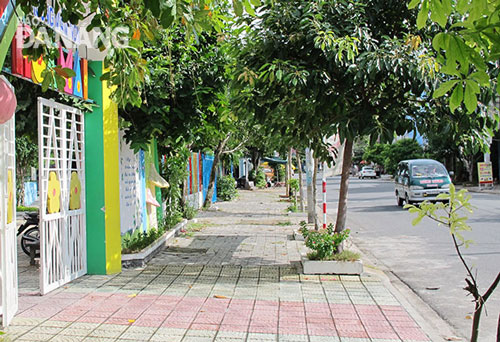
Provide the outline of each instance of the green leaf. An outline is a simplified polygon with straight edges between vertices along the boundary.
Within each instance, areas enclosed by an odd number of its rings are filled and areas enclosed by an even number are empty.
[[[249,0],[244,0],[243,3],[246,11],[249,15],[254,16],[255,16],[255,11],[252,6],[252,5]]]
[[[172,24],[175,18],[175,17],[172,12],[172,8],[165,8],[161,13],[160,22],[163,28],[169,28]]]
[[[250,0],[251,4],[256,7],[261,6],[261,4],[262,4],[260,0]]]
[[[442,96],[444,95],[454,87],[458,81],[459,80],[451,80],[441,84],[438,89],[434,91],[433,96],[433,98],[437,98]]]
[[[436,0],[431,2],[431,20],[438,23],[440,26],[444,28],[447,22],[447,15],[445,14],[440,1]]]
[[[233,0],[233,7],[236,15],[238,16],[242,16],[243,12],[243,5],[241,0]]]
[[[45,92],[47,91],[50,86],[51,82],[51,78],[49,73],[46,73],[42,83],[42,91]]]
[[[408,4],[408,8],[411,9],[415,8],[416,6],[420,4],[421,0],[413,0]]]
[[[146,8],[150,10],[154,17],[158,18],[160,15],[160,0],[144,0],[144,4]]]
[[[474,87],[472,84],[473,81],[467,81],[465,90],[464,101],[466,107],[469,113],[471,113],[476,109],[477,105],[477,98],[476,93]]]
[[[453,112],[459,107],[463,99],[463,88],[461,84],[459,82],[455,88],[450,98],[450,110]]]
[[[426,24],[428,17],[429,12],[428,1],[426,0],[424,0],[422,4],[422,7],[419,12],[417,18],[417,25],[418,29],[422,29]]]
[[[476,80],[480,85],[485,86],[489,86],[490,84],[490,78],[486,72],[482,71],[478,71],[478,72],[473,73],[469,76],[472,78]]]

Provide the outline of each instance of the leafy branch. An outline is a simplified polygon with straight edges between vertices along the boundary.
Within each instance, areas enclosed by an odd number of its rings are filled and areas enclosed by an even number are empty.
[[[474,297],[475,307],[472,327],[471,342],[477,342],[479,333],[479,326],[482,310],[486,302],[497,286],[500,281],[500,272],[487,290],[482,296],[480,293],[476,278],[472,272],[472,268],[467,263],[462,254],[460,248],[463,244],[467,248],[473,241],[467,240],[461,233],[465,231],[471,231],[471,227],[467,223],[468,216],[462,216],[461,213],[464,209],[471,214],[473,211],[473,207],[470,203],[471,197],[464,188],[457,192],[454,185],[450,184],[449,194],[440,194],[437,198],[440,202],[434,204],[426,201],[422,202],[419,207],[412,205],[406,205],[405,208],[409,209],[409,212],[418,216],[412,220],[412,224],[417,225],[426,217],[431,219],[441,225],[447,227],[451,234],[455,250],[467,273],[465,290]]]

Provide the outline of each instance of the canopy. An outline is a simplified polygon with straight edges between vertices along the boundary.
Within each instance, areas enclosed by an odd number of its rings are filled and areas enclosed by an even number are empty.
[[[261,159],[262,162],[265,162],[277,164],[285,164],[288,162],[285,160],[277,158],[272,158],[266,157]]]

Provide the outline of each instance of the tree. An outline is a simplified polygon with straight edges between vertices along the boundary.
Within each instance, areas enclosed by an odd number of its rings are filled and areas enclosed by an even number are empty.
[[[392,144],[388,146],[384,154],[385,155],[384,166],[387,173],[391,174],[395,174],[397,167],[398,163],[402,160],[415,159],[423,158],[423,148],[416,140],[405,138],[407,139],[401,139]]]
[[[435,34],[432,44],[435,51],[435,63],[432,67],[447,75],[448,79],[434,93],[435,98],[450,94],[447,98],[452,113],[463,103],[470,114],[478,107],[478,96],[483,88],[497,87],[495,93],[500,94],[498,67],[498,60],[500,56],[500,41],[497,30],[500,23],[500,18],[498,14],[498,5],[495,1],[479,0],[460,0],[456,1],[444,0],[412,0],[408,6],[411,10],[419,6],[417,25],[420,30],[426,26],[429,19],[441,29]]]
[[[386,156],[389,145],[387,144],[383,144],[377,143],[375,144],[367,147],[362,157],[363,160],[375,163],[376,164],[383,166],[385,165]]]
[[[235,15],[241,15],[245,12],[254,16],[255,8],[261,4],[260,0],[187,0],[142,0],[124,1],[80,0],[61,0],[54,2],[54,13],[60,12],[62,21],[77,25],[85,20],[88,24],[87,30],[111,28],[124,27],[120,39],[129,42],[123,46],[115,46],[101,38],[91,43],[101,50],[108,49],[104,64],[110,70],[100,78],[108,81],[113,88],[113,99],[121,108],[129,105],[140,106],[148,71],[143,54],[146,50],[145,44],[162,45],[154,34],[162,28],[168,29],[177,25],[183,26],[187,37],[198,36],[201,32],[222,31],[225,24]],[[58,36],[55,31],[47,30],[44,24],[37,20],[30,20],[30,27],[34,32],[33,36],[43,37],[45,44],[38,46],[32,46],[23,51],[33,60],[43,57],[49,67],[42,74],[44,92],[54,83],[60,89],[64,88],[66,78],[74,76],[72,71],[59,65],[53,65],[48,62],[58,56]],[[24,13],[31,14],[36,7],[39,17],[47,17],[48,2],[33,0],[20,0],[16,2]]]
[[[252,31],[241,37],[236,78],[241,86],[251,88],[241,92],[243,107],[251,108],[255,113],[256,117],[277,132],[291,136],[302,145],[313,147],[316,154],[324,160],[329,157],[323,139],[338,133],[345,142],[345,148],[336,229],[339,233],[345,226],[348,180],[354,138],[361,136],[369,136],[372,143],[376,141],[392,141],[395,134],[401,135],[415,128],[415,117],[422,114],[416,109],[416,94],[421,94],[425,87],[419,67],[418,55],[412,44],[407,42],[416,17],[398,0],[346,2],[342,1],[324,1],[282,0],[266,6],[259,11],[258,19],[251,24]],[[377,20],[384,16],[383,25]]]

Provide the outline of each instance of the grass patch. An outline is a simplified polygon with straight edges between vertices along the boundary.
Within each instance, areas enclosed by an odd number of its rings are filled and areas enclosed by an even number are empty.
[[[34,212],[38,211],[38,207],[31,207],[21,206],[17,206],[16,211],[30,212]]]
[[[276,225],[281,226],[290,226],[292,224],[291,221],[282,221],[277,223],[276,224]]]
[[[344,250],[344,251],[338,254],[334,254],[327,258],[323,259],[319,259],[316,251],[311,252],[307,254],[308,259],[311,260],[333,261],[356,261],[360,259],[360,255],[359,253],[348,250]]]
[[[198,223],[190,222],[186,227],[185,232],[181,234],[181,236],[186,237],[193,237],[194,235],[194,233],[202,231],[203,229],[212,225],[213,224],[206,223],[196,222]]]

